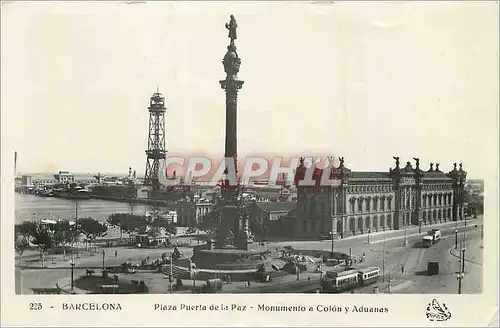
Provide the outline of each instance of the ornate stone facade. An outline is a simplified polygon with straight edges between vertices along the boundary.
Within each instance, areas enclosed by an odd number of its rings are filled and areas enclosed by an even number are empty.
[[[338,182],[331,186],[318,186],[323,169],[315,169],[313,176],[317,182],[317,186],[297,186],[298,200],[294,233],[294,237],[316,237],[332,231],[339,238],[371,232],[402,229],[412,225],[427,225],[449,221],[462,220],[464,216],[463,196],[466,173],[461,166],[447,173],[440,171],[439,164],[425,172],[420,170],[418,158],[414,169],[409,161],[403,169],[399,165],[399,158],[396,158],[396,166],[387,172],[353,172],[345,167],[342,159],[340,167],[330,167],[330,178]],[[296,182],[303,178],[306,167],[298,166]]]

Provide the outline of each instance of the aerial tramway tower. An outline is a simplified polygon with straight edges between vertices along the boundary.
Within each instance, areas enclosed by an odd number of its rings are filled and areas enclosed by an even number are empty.
[[[153,189],[159,189],[159,179],[158,177],[160,170],[163,166],[167,153],[165,145],[165,124],[164,115],[166,110],[165,105],[165,100],[162,94],[157,90],[150,99],[149,114],[148,148],[146,151],[147,158],[144,184],[153,187]]]

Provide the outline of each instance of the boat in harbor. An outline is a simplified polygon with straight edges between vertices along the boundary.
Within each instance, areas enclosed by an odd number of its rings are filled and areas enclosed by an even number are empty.
[[[87,190],[80,187],[74,187],[76,188],[54,190],[54,196],[57,197],[69,199],[90,199],[91,197],[91,193]]]

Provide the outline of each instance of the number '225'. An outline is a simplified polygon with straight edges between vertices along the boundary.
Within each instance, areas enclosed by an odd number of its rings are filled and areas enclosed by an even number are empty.
[[[42,303],[29,303],[29,309],[34,311],[41,310],[42,310]]]

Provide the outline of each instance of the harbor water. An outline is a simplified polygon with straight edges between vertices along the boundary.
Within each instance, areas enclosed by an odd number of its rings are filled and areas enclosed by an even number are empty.
[[[15,193],[15,217],[16,223],[37,219],[49,219],[53,220],[62,219],[74,220],[76,216],[76,208],[78,208],[78,218],[90,217],[100,221],[105,222],[110,214],[115,213],[132,213],[138,215],[144,215],[147,209],[145,205],[123,203],[119,202],[94,199],[67,199],[51,197],[43,197],[32,195]]]

